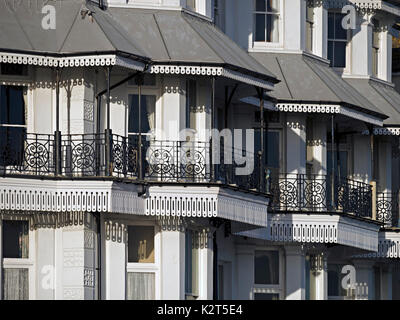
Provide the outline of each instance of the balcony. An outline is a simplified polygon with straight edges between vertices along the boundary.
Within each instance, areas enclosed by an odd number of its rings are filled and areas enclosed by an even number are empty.
[[[377,194],[377,219],[382,222],[385,228],[398,227],[399,225],[399,191],[395,192],[385,192]]]
[[[221,150],[217,160],[211,158],[211,144],[204,142],[168,141],[147,141],[143,135],[140,149],[138,136],[125,137],[113,134],[108,136],[106,133],[96,134],[66,135],[57,136],[50,134],[32,134],[20,133],[3,137],[0,144],[0,176],[24,176],[68,178],[111,178],[164,183],[212,183],[228,185],[235,188],[251,191],[265,193],[260,177],[262,173],[259,166],[260,160],[251,153],[233,149],[229,152]],[[244,156],[254,169],[247,175],[237,175],[236,170],[245,167],[246,163],[238,165],[226,158],[236,159],[237,154]]]
[[[330,176],[322,175],[288,174],[279,174],[271,178],[269,186],[271,193],[273,197],[270,203],[271,211],[275,212],[304,213],[321,213],[326,212],[351,214],[363,218],[372,218],[372,187],[367,184],[349,179],[336,179],[332,180]]]

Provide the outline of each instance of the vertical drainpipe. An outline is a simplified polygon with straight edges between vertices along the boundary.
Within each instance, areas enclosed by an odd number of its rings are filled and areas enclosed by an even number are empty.
[[[60,103],[59,99],[60,93],[60,70],[58,66],[56,69],[56,129],[54,134],[55,138],[54,146],[55,148],[55,175],[57,176],[61,174],[61,142],[60,121]]]
[[[112,135],[112,131],[110,127],[110,87],[111,71],[111,67],[107,65],[106,70],[107,92],[107,99],[106,120],[105,141],[105,156],[106,170],[105,174],[106,176],[110,176],[112,172],[112,168],[111,149],[112,148],[111,143]]]

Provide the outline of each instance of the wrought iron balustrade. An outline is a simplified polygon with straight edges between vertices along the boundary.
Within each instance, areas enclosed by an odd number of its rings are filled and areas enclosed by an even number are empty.
[[[399,191],[396,192],[383,192],[377,194],[377,219],[383,223],[385,227],[399,227]]]
[[[260,159],[249,152],[233,149],[226,150],[222,147],[213,157],[209,156],[216,150],[212,150],[209,142],[166,141],[148,140],[142,135],[142,144],[140,148],[138,136],[125,137],[113,134],[109,136],[104,133],[98,134],[81,134],[61,135],[61,140],[58,147],[60,158],[58,162],[60,169],[56,171],[56,151],[57,145],[55,135],[51,134],[44,135],[23,133],[1,139],[0,162],[0,175],[19,174],[42,176],[81,177],[115,177],[139,179],[139,165],[141,164],[144,179],[150,181],[185,183],[203,183],[212,182],[232,185],[249,190],[265,191],[260,186],[260,176],[265,174],[264,168],[260,168]],[[110,137],[109,145],[106,141]]]
[[[270,190],[273,197],[271,203],[271,208],[273,211],[294,212],[339,212],[353,214],[360,217],[372,217],[372,189],[370,185],[349,179],[333,179],[329,176],[323,175],[289,174],[280,174],[270,178]]]

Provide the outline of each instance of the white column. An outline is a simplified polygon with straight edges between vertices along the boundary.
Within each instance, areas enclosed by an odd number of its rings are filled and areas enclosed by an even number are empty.
[[[206,232],[208,241],[206,246],[201,249],[200,248],[199,271],[200,274],[199,279],[199,300],[213,300],[213,245],[212,247],[213,242],[211,236],[213,234]]]
[[[237,271],[236,275],[237,283],[237,300],[248,300],[253,299],[253,294],[252,290],[254,283],[254,247],[250,246],[246,246],[238,245],[236,255],[237,267]]]
[[[96,243],[96,238],[94,228],[95,225],[94,218],[90,213],[84,214],[83,225],[71,226],[63,228],[62,238],[63,256],[63,300],[93,300],[95,297],[95,283],[96,279],[95,275],[96,257],[95,251]]]
[[[103,265],[105,276],[105,298],[108,300],[126,300],[126,266],[127,262],[126,255],[126,225],[110,221],[106,221],[105,224],[106,231],[105,232],[106,236],[104,240],[105,242],[105,266]]]
[[[325,252],[322,256],[322,262],[323,264],[321,269],[311,270],[311,285],[310,283],[311,294],[310,296],[311,300],[327,300],[328,298],[328,283],[327,260],[327,256]]]
[[[314,34],[315,36],[314,45],[315,48],[313,53],[323,58],[327,58],[327,41],[326,41],[328,33],[328,10],[323,7],[322,2],[318,6],[314,8],[314,15],[315,22]]]
[[[351,58],[352,60],[350,64],[351,68],[351,74],[355,75],[370,76],[372,73],[372,32],[371,15],[370,13],[362,15],[364,16],[357,15],[357,25],[355,30],[352,30],[351,51]],[[350,66],[348,63],[346,67]],[[361,56],[364,59],[360,59]]]
[[[322,175],[326,175],[327,171],[327,126],[325,121],[317,120],[313,120],[313,162],[314,174]]]
[[[306,6],[306,0],[291,0],[289,6],[288,4],[284,6],[285,13],[281,18],[285,19],[284,24],[284,35],[279,35],[283,37],[285,49],[298,51],[299,50],[305,50],[305,28]]]
[[[375,298],[375,279],[374,268],[373,268],[375,263],[374,261],[362,260],[354,260],[354,265],[356,269],[356,283],[361,284],[367,284],[368,288],[368,299],[370,300],[374,300]]]
[[[285,247],[286,255],[286,300],[305,300],[305,283],[306,279],[305,268],[305,255],[301,245],[296,246],[289,246]]]
[[[382,53],[380,59],[380,65],[381,71],[379,71],[380,75],[382,79],[387,81],[390,82],[392,81],[392,35],[391,35],[389,30],[386,28],[381,34],[381,51]]]
[[[185,236],[184,232],[178,231],[174,231],[162,230],[161,233],[161,299],[166,300],[185,300]]]
[[[56,269],[55,250],[55,229],[37,229],[36,232],[36,243],[37,247],[36,266],[38,283],[37,284],[37,292],[36,298],[40,300],[55,300],[55,273]]]
[[[287,114],[287,154],[291,156],[287,158],[287,172],[294,174],[304,174],[306,170],[306,116],[299,114]]]

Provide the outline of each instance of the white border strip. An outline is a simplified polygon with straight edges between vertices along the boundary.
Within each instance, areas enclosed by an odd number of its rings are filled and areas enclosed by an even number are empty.
[[[220,67],[200,66],[189,66],[167,65],[152,65],[150,69],[150,73],[157,74],[174,74],[206,76],[220,76],[228,78],[251,85],[263,88],[269,90],[274,90],[274,85],[270,82],[266,81],[247,75]]]
[[[274,111],[284,112],[307,113],[316,113],[337,114],[341,114],[345,116],[366,122],[379,126],[383,126],[383,121],[377,118],[359,111],[356,111],[339,105],[317,104],[310,104],[288,103],[281,103],[273,105],[268,101],[264,101],[264,107],[269,110]],[[256,106],[259,106],[259,99],[252,97],[247,97],[239,100],[245,103]]]
[[[62,57],[57,57],[33,55],[0,52],[0,63],[8,63],[32,65],[48,67],[72,67],[105,66],[115,65],[139,71],[143,71],[145,67],[143,63],[125,58],[115,55],[90,55],[84,56]]]

